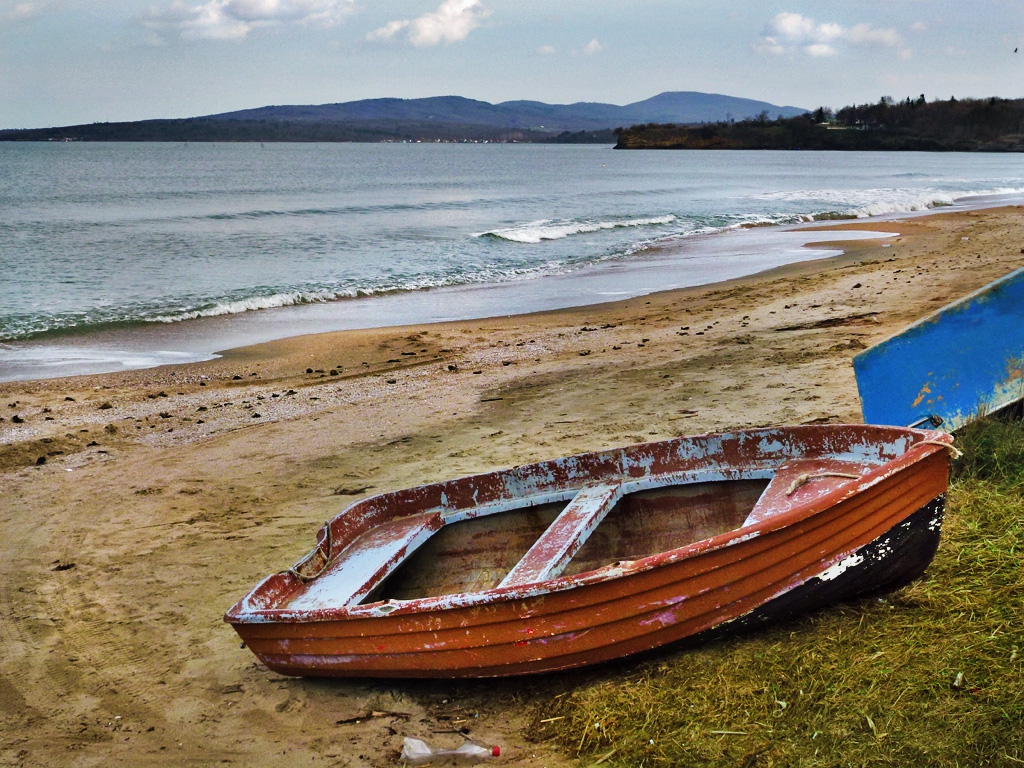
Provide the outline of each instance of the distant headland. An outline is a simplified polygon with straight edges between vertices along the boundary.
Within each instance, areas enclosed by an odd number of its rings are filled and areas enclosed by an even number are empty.
[[[844,107],[836,112],[823,107],[797,116],[771,118],[767,111],[741,121],[727,120],[698,125],[664,124],[638,124],[618,132],[616,149],[747,149],[909,151],[961,151],[1024,152],[1024,99],[1009,100],[997,98],[927,101],[922,95],[899,102],[885,96],[876,103]]]

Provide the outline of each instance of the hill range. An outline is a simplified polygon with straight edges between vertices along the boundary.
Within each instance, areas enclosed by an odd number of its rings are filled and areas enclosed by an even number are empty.
[[[90,124],[37,129],[0,130],[0,140],[165,141],[526,141],[574,140],[615,142],[612,129],[644,123],[697,124],[754,118],[759,115],[788,118],[806,113],[804,109],[725,95],[685,91],[669,92],[626,105],[585,102],[564,105],[530,101],[509,101],[496,104],[454,96],[413,99],[382,98],[332,104],[270,106],[190,118]]]

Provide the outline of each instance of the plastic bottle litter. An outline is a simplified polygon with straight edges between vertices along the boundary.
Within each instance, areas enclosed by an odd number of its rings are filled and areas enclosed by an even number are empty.
[[[420,739],[405,737],[401,756],[404,761],[411,765],[423,765],[427,763],[446,761],[461,763],[473,763],[495,757],[500,756],[500,746],[487,747],[469,742],[463,744],[456,749],[433,748]]]

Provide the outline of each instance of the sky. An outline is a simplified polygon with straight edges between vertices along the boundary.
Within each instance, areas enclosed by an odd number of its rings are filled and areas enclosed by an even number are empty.
[[[811,109],[877,101],[881,98],[1024,97],[1024,1],[1015,0],[848,0],[825,2],[806,0],[274,0],[0,0],[0,128],[45,127],[107,121],[189,117],[275,104],[325,104],[369,98],[456,95],[492,102],[527,99],[556,103],[591,101],[626,104],[667,91],[704,91]]]

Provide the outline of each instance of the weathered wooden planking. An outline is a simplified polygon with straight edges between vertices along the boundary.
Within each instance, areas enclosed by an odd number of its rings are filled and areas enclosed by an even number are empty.
[[[854,365],[865,424],[910,425],[930,416],[942,418],[941,429],[951,432],[985,413],[1000,409],[1024,397],[1024,269],[1019,269],[927,317],[898,334],[856,356]]]

